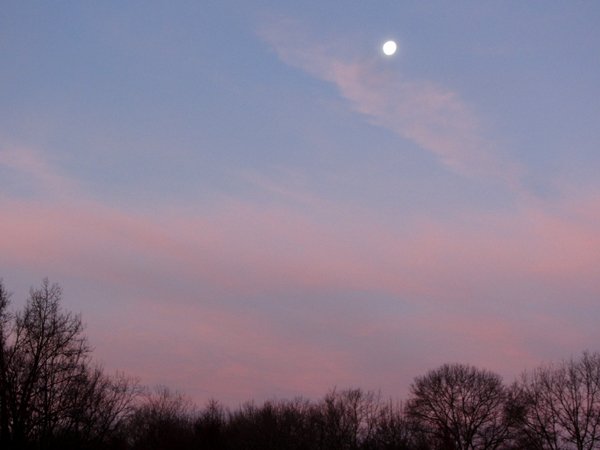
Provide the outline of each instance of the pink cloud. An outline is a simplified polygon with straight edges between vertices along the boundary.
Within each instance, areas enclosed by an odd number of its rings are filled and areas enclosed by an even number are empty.
[[[145,298],[137,300],[136,310],[145,312],[139,315],[113,318],[110,330],[95,332],[103,344],[97,349],[106,357],[119,362],[119,366],[133,373],[144,373],[148,383],[163,383],[168,380],[179,388],[196,393],[198,398],[216,397],[226,402],[254,398],[266,399],[281,393],[294,393],[317,397],[337,383],[346,384],[350,376],[349,355],[329,350],[321,346],[283,336],[259,313],[248,311],[244,314],[225,310],[217,306],[202,303],[176,304],[165,303],[164,298]]]
[[[318,206],[307,212],[279,206],[268,206],[229,200],[207,215],[158,211],[152,215],[123,211],[90,201],[68,204],[2,199],[3,220],[0,224],[0,249],[14,264],[62,267],[65,272],[77,271],[115,281],[143,278],[146,273],[162,273],[180,280],[201,280],[217,288],[239,293],[281,292],[291,288],[337,288],[380,291],[400,296],[448,297],[465,298],[482,294],[487,287],[496,288],[496,284],[526,280],[547,284],[572,283],[583,284],[597,291],[600,241],[596,231],[598,222],[588,219],[598,200],[591,196],[585,219],[574,216],[567,205],[553,213],[532,204],[525,204],[519,209],[504,215],[466,214],[456,222],[423,217],[397,230],[366,219],[359,219],[351,226],[339,227],[338,209],[332,212]]]
[[[202,286],[214,295],[234,297],[277,296],[291,291],[314,292],[355,291],[384,293],[409,304],[432,307],[452,307],[470,317],[470,308],[486,308],[486,298],[501,297],[507,308],[518,307],[524,293],[522,283],[574,292],[584,287],[597,296],[600,292],[598,268],[600,248],[596,222],[589,222],[590,211],[597,207],[597,197],[590,197],[585,221],[570,213],[568,204],[552,213],[535,205],[527,205],[506,215],[466,215],[458,222],[440,222],[432,218],[421,218],[399,231],[365,219],[344,229],[329,211],[314,209],[307,213],[280,207],[268,207],[233,201],[222,204],[220,209],[204,215],[171,212],[167,221],[160,209],[151,215],[119,210],[92,202],[71,205],[1,199],[0,205],[5,212],[0,227],[0,252],[10,265],[39,270],[50,267],[61,277],[76,274],[84,279],[101,281],[117,286],[146,286],[146,290],[153,291],[165,283],[159,294],[167,295],[172,286]],[[530,301],[543,305],[545,295],[541,294]]]
[[[596,328],[576,321],[597,313],[600,279],[600,195],[595,193],[549,202],[523,200],[515,209],[493,214],[474,212],[443,219],[433,216],[412,217],[401,224],[383,224],[369,216],[323,200],[268,184],[270,192],[303,200],[286,206],[223,198],[212,210],[192,212],[158,204],[151,213],[119,208],[93,200],[78,190],[68,203],[61,198],[24,200],[0,196],[3,215],[0,225],[0,270],[47,273],[57,280],[76,279],[98,304],[93,304],[94,315],[86,316],[98,354],[109,366],[127,369],[144,376],[147,382],[169,382],[194,392],[198,399],[208,396],[235,399],[304,393],[317,396],[332,385],[364,385],[375,379],[387,392],[408,387],[412,375],[449,359],[485,365],[509,374],[535,362],[541,353],[579,351],[599,336]],[[330,296],[336,298],[334,307],[321,303]]]

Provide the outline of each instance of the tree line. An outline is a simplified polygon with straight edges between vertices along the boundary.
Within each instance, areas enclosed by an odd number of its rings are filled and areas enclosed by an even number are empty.
[[[160,387],[151,390],[140,385],[138,380],[121,373],[108,374],[92,360],[91,348],[84,333],[81,317],[64,310],[61,305],[62,288],[45,280],[39,288],[31,289],[27,303],[21,311],[13,312],[9,309],[9,294],[0,280],[0,448],[11,450],[95,449],[140,450],[193,449],[390,450],[583,450],[600,449],[600,353],[583,352],[580,356],[527,371],[508,385],[494,372],[463,364],[445,364],[416,378],[411,385],[409,397],[403,403],[384,399],[378,393],[359,389],[334,389],[317,401],[301,398],[265,402],[259,405],[249,401],[236,409],[226,408],[213,399],[200,409],[184,394]]]

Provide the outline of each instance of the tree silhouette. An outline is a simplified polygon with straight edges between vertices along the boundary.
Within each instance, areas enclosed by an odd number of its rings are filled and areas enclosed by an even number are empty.
[[[543,366],[530,373],[523,374],[520,381],[514,388],[517,392],[516,399],[521,405],[519,419],[520,431],[532,446],[553,450],[566,449],[589,450],[600,448],[600,354],[584,352],[579,359],[573,359],[557,364]]]
[[[39,289],[31,289],[27,303],[22,311],[12,314],[7,311],[9,297],[4,287],[0,282],[0,423],[2,448],[24,448],[33,442],[43,449],[58,446],[65,448],[72,445],[78,448],[89,442],[102,441],[132,407],[136,389],[136,382],[122,375],[112,378],[105,375],[100,368],[92,365],[90,347],[84,334],[80,316],[61,310],[62,289],[56,284],[50,284],[46,278]]]
[[[427,436],[438,448],[457,450],[480,450],[497,449],[509,436],[508,424],[505,415],[505,407],[506,391],[499,376],[491,372],[464,365],[455,364],[453,365],[444,365],[416,379],[411,387],[412,397],[407,404],[407,414],[419,430]]]
[[[94,363],[80,316],[63,310],[61,306],[62,292],[59,286],[44,280],[39,288],[30,290],[28,301],[21,311],[9,311],[10,296],[0,279],[0,450],[193,450],[567,450],[600,450],[600,354],[584,352],[579,358],[543,366],[522,376],[507,389],[497,374],[468,365],[447,364],[416,378],[411,386],[411,395],[405,405],[382,400],[378,393],[359,389],[333,390],[320,399],[271,400],[258,405],[250,401],[231,411],[212,400],[201,410],[184,394],[161,387],[154,390],[142,389],[135,380],[121,373],[110,376]]]
[[[3,448],[7,448],[10,442],[10,419],[8,405],[9,392],[8,385],[8,363],[7,359],[9,328],[11,317],[8,311],[9,299],[9,295],[0,278],[0,443]]]

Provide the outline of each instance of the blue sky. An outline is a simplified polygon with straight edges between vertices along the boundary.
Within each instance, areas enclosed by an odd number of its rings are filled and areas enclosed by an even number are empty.
[[[5,217],[0,222],[0,273],[19,306],[29,287],[45,276],[64,285],[66,306],[82,312],[98,357],[106,366],[140,375],[146,383],[164,383],[189,392],[199,402],[212,395],[231,403],[248,398],[321,394],[332,386],[359,385],[402,397],[413,376],[450,360],[486,366],[509,378],[541,361],[566,357],[598,343],[600,224],[600,84],[600,7],[594,2],[144,2],[5,2],[0,12],[0,202]],[[400,51],[390,59],[380,52],[385,39],[397,40]]]

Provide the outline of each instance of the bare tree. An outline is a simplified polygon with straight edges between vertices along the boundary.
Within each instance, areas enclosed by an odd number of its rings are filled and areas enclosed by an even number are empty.
[[[530,373],[525,373],[515,388],[522,408],[519,420],[521,433],[539,448],[554,450],[570,449],[589,450],[600,448],[600,354],[584,352],[580,359],[564,361],[558,364],[543,366]]]
[[[424,437],[415,431],[415,427],[407,417],[401,404],[390,401],[388,403],[380,404],[378,413],[375,422],[376,426],[374,432],[366,439],[362,442],[361,449],[368,450],[429,450],[430,447]]]
[[[196,406],[187,396],[179,392],[173,391],[164,386],[158,386],[152,391],[146,391],[143,400],[129,420],[127,430],[127,439],[129,447],[133,449],[158,450],[177,448],[190,448],[193,441],[193,424],[196,413]]]
[[[509,436],[508,424],[505,415],[505,407],[506,391],[499,376],[491,372],[464,365],[454,364],[440,367],[415,380],[411,387],[412,396],[407,403],[407,415],[415,424],[438,448],[458,450],[486,450],[497,449]]]
[[[125,415],[135,395],[137,382],[124,376],[109,377],[103,374],[102,370],[91,366],[91,350],[83,331],[83,326],[80,316],[64,311],[61,307],[62,292],[59,286],[44,280],[40,289],[31,289],[27,304],[22,311],[12,315],[7,312],[8,296],[0,282],[0,428],[3,447],[23,448],[29,443],[37,443],[40,448],[47,448],[58,439],[76,438],[78,448],[82,447],[81,442],[104,438]]]
[[[7,361],[7,343],[9,330],[8,329],[11,317],[8,311],[9,299],[9,295],[5,288],[0,278],[0,446],[5,449],[10,442],[8,399]]]
[[[220,449],[225,447],[226,428],[228,424],[228,412],[216,399],[211,399],[195,419],[194,424],[194,432],[196,444],[198,449]]]
[[[70,408],[61,418],[59,429],[59,433],[67,439],[97,443],[102,443],[118,437],[122,427],[135,410],[135,401],[141,393],[137,380],[122,373],[118,372],[113,376],[107,376],[100,367],[88,367],[78,383],[74,383],[71,390],[67,394],[70,398]]]
[[[40,289],[30,291],[30,298],[22,313],[17,313],[9,337],[5,357],[6,361],[5,374],[7,385],[7,404],[10,412],[12,439],[18,446],[31,437],[46,441],[53,433],[64,410],[68,408],[70,388],[84,372],[90,350],[85,338],[82,334],[83,328],[80,317],[64,312],[60,309],[61,290],[59,286],[45,280]]]
[[[326,395],[313,412],[313,418],[321,444],[320,448],[359,449],[363,442],[372,441],[377,428],[377,422],[380,417],[382,405],[379,394],[369,391],[364,391],[360,389],[350,389],[339,391],[334,389]]]

